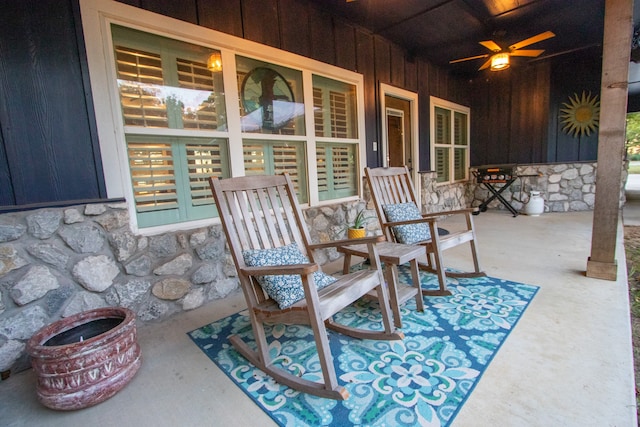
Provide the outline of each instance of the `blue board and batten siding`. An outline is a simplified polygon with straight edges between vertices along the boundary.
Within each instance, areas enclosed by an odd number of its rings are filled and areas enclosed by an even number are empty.
[[[365,123],[368,167],[382,165],[381,151],[372,151],[373,141],[380,141],[379,84],[383,83],[417,93],[419,100],[419,170],[430,170],[429,95],[471,107],[471,164],[504,163],[550,163],[558,161],[595,161],[598,137],[572,139],[563,134],[558,124],[558,105],[581,88],[599,90],[600,57],[591,53],[587,65],[580,64],[580,79],[574,79],[576,58],[565,56],[544,64],[510,69],[502,74],[483,74],[472,80],[459,78],[432,64],[418,53],[409,54],[386,39],[329,14],[302,0],[127,0],[121,2],[137,7],[288,51],[361,73],[364,79]],[[107,197],[102,169],[93,108],[93,100],[88,76],[78,0],[7,0],[0,2],[0,181],[0,212],[32,207],[102,200]]]
[[[0,30],[0,134],[2,145],[0,152],[0,207],[34,205],[76,200],[92,200],[106,197],[102,175],[93,115],[84,67],[80,61],[85,61],[79,42],[79,10],[75,2],[47,0],[0,1],[0,15],[2,19]]]

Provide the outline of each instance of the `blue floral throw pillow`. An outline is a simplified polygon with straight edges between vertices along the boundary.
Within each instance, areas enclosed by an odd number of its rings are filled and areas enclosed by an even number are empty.
[[[411,244],[431,239],[429,227],[425,222],[420,224],[412,224],[402,225],[391,227],[397,242],[405,244]],[[382,207],[388,222],[393,222],[417,219],[423,218],[414,202],[408,203],[390,204],[381,206]]]
[[[305,297],[300,275],[269,275],[257,277],[258,281],[269,296],[277,302],[280,308],[284,309]],[[308,258],[302,254],[296,244],[292,244],[272,249],[267,249],[245,250],[242,253],[246,266],[270,266],[304,264],[310,262]],[[337,280],[335,278],[319,271],[313,273],[318,291]]]

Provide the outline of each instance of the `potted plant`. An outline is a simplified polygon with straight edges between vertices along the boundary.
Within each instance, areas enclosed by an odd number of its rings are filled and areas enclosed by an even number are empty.
[[[361,238],[365,237],[366,233],[365,224],[373,217],[365,215],[365,210],[361,208],[356,215],[352,223],[348,226],[347,231],[347,237],[350,239]]]

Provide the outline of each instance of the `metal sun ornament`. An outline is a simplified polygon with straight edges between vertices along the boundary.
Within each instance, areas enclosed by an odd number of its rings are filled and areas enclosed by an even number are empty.
[[[572,96],[569,96],[569,102],[561,104],[565,107],[560,109],[561,113],[560,118],[564,125],[563,130],[569,134],[575,137],[586,135],[587,136],[594,132],[599,125],[600,103],[596,94],[592,96],[591,91],[587,94],[584,90],[581,96],[576,93]]]

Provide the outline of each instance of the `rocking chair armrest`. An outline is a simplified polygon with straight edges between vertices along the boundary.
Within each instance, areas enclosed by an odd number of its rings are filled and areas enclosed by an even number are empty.
[[[274,266],[244,267],[240,269],[241,274],[249,276],[279,275],[307,275],[319,270],[318,264],[314,263],[309,263],[305,264],[282,265]]]
[[[376,235],[367,237],[352,239],[344,239],[327,242],[318,243],[309,245],[309,249],[312,250],[327,248],[353,245],[357,244],[378,243],[386,240],[385,235]]]
[[[393,227],[402,225],[415,224],[429,223],[433,223],[435,224],[437,220],[437,218],[423,217],[421,218],[409,220],[408,220],[389,222],[384,223],[385,228],[386,227]]]
[[[471,207],[473,208],[467,208],[455,210],[446,211],[423,214],[422,213],[423,218],[431,218],[440,217],[459,214],[471,214],[480,210],[476,207]]]

